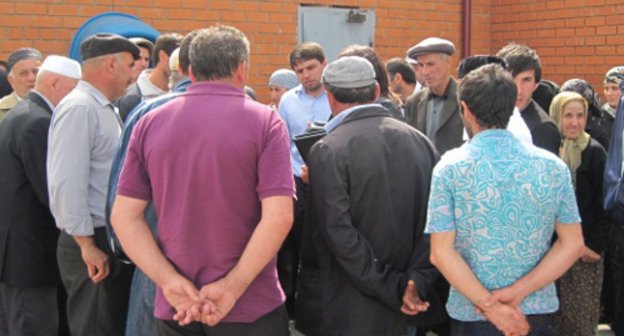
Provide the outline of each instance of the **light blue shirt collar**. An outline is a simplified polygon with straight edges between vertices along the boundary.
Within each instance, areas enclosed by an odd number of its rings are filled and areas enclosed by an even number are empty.
[[[367,104],[357,105],[346,109],[337,115],[333,118],[325,125],[325,129],[327,133],[331,132],[334,129],[341,124],[344,119],[355,111],[360,109],[372,107],[384,107],[379,104],[373,103]]]

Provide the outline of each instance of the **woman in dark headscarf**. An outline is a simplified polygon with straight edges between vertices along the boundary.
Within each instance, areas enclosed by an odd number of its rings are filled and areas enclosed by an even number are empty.
[[[606,150],[585,131],[588,114],[588,105],[586,99],[578,93],[569,91],[558,94],[553,100],[550,107],[550,116],[558,126],[562,139],[560,150],[560,156],[570,169],[577,202],[582,222],[582,228],[585,244],[585,254],[559,279],[560,314],[555,318],[556,335],[595,335],[600,312],[600,294],[602,285],[604,261],[601,255],[605,247],[610,227],[610,220],[602,206],[602,181],[606,158]],[[572,195],[562,195],[562,197],[572,197]]]
[[[618,66],[609,70],[605,75],[603,84],[604,86],[604,94],[607,102],[602,107],[604,114],[602,122],[604,128],[609,130],[611,132],[615,117],[616,112],[622,93],[619,86],[624,79],[624,66]]]
[[[389,91],[388,79],[387,72],[375,50],[372,47],[360,45],[352,45],[347,47],[340,52],[340,57],[349,56],[359,56],[367,59],[373,66],[376,76],[376,80],[380,88],[380,96],[376,102],[388,109],[393,117],[400,120],[405,120],[401,106],[402,104],[398,97]]]

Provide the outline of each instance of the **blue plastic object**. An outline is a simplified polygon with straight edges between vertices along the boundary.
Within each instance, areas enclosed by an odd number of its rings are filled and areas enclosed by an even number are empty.
[[[85,38],[97,33],[114,33],[126,37],[143,37],[155,43],[160,33],[152,27],[139,19],[138,17],[129,14],[118,12],[106,12],[95,16],[86,21],[77,31],[72,41],[70,50],[69,57],[79,62],[83,61],[80,54],[80,45]]]

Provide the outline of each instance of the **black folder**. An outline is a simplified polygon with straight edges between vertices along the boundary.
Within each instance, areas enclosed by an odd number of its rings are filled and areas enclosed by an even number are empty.
[[[322,138],[327,134],[323,127],[315,128],[317,127],[308,129],[305,133],[293,137],[293,140],[297,148],[305,163],[307,163],[308,154],[311,148],[316,142]]]

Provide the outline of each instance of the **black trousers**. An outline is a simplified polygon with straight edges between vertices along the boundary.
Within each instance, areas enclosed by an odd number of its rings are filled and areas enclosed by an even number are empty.
[[[293,226],[278,253],[277,260],[277,267],[280,283],[286,295],[286,307],[291,319],[295,317],[295,302],[299,264],[301,246],[302,232],[308,201],[308,186],[300,178],[295,176],[297,199],[294,203],[294,219]]]
[[[615,308],[612,329],[617,336],[624,336],[624,223],[618,223],[613,229],[610,237],[609,248],[611,255],[611,272],[613,288],[613,293],[615,297]]]
[[[0,283],[0,335],[15,335],[46,336],[55,334],[59,324],[59,316],[57,306],[57,285],[42,287],[33,287],[23,288],[10,286],[4,283]]]
[[[106,279],[96,284],[92,282],[88,275],[87,268],[82,258],[80,249],[72,236],[62,232],[59,238],[57,253],[57,257],[62,280],[68,294],[67,307],[67,313],[71,336],[97,336],[124,335],[128,306],[129,290],[134,267],[117,261],[113,258],[107,243],[105,228],[95,228],[94,239],[97,246],[108,254],[111,272]]]
[[[257,336],[290,336],[288,325],[288,316],[285,308],[283,305],[266,314],[255,321],[250,323],[220,323],[213,327],[201,323],[195,322],[185,326],[179,326],[176,321],[162,320],[157,320],[157,325],[160,336]]]

